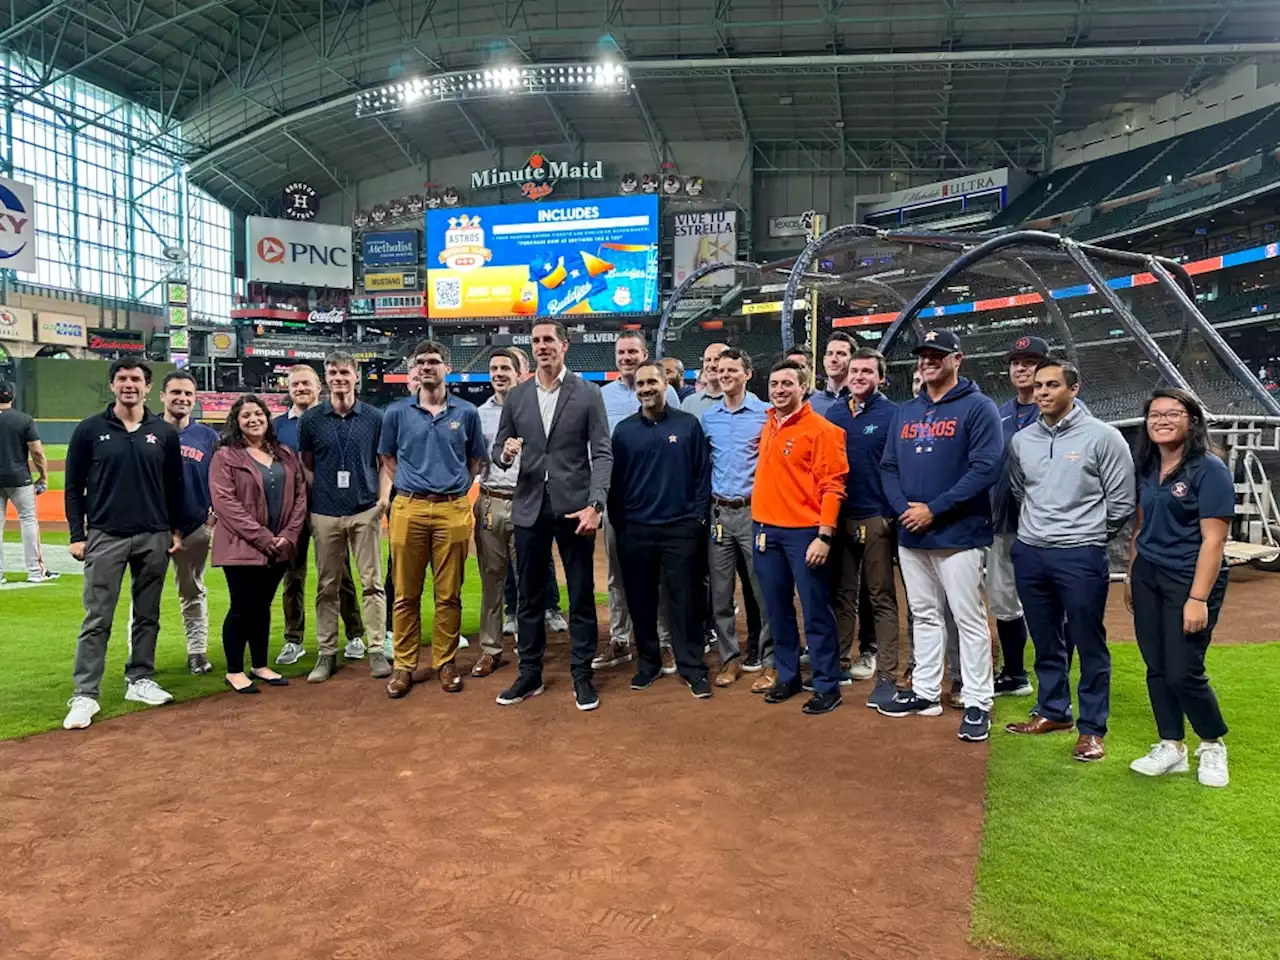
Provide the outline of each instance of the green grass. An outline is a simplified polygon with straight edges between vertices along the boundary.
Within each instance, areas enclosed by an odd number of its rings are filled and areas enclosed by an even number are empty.
[[[44,450],[47,460],[65,460],[67,448],[66,444],[44,444]]]
[[[0,740],[27,736],[60,727],[72,689],[72,670],[77,636],[83,615],[81,576],[65,576],[54,583],[36,588],[0,591]],[[228,692],[223,684],[225,665],[221,647],[221,624],[229,605],[224,575],[211,567],[205,575],[209,598],[209,657],[215,666],[213,672],[200,678],[187,673],[185,638],[173,576],[169,576],[162,604],[156,661],[158,682],[179,701]],[[102,686],[100,719],[149,708],[124,701],[123,667],[127,656],[127,636],[129,580],[126,576],[113,628]],[[475,641],[479,622],[480,580],[474,558],[469,559],[463,590],[463,634]],[[304,676],[315,662],[314,603],[315,572],[308,577],[307,656],[301,665],[280,670],[288,677]],[[283,641],[283,623],[278,597],[272,617],[271,658],[277,654]],[[428,637],[432,622],[430,577],[424,590],[423,634]],[[68,543],[68,533],[52,531],[41,535],[44,544]],[[5,542],[18,542],[17,530],[5,530]],[[8,573],[6,580],[25,580],[25,574]],[[368,669],[362,662],[353,669]]]
[[[1210,651],[1208,668],[1229,725],[1231,785],[1223,791],[1199,786],[1193,757],[1189,774],[1149,780],[1126,769],[1156,739],[1139,652],[1131,643],[1113,646],[1112,712],[1104,763],[1081,765],[1068,758],[1074,739],[1067,734],[1025,739],[994,732],[989,770],[987,816],[978,871],[973,923],[974,938],[1019,956],[1058,960],[1253,960],[1280,957],[1280,741],[1280,701],[1275,696],[1275,678],[1280,675],[1280,645],[1216,647]],[[999,701],[995,728],[1024,717],[1031,698]],[[1188,729],[1189,749],[1199,744]]]

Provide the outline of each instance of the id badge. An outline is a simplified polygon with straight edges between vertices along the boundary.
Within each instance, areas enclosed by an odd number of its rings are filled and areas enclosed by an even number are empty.
[[[487,530],[492,529],[492,511],[486,511],[482,520],[482,529]]]
[[[864,545],[867,541],[867,532],[865,523],[859,524],[857,536],[857,542]]]
[[[757,550],[762,554],[766,552],[766,534],[762,532],[757,535],[756,542]]]
[[[720,523],[716,523],[714,529],[714,539],[717,544],[723,543],[723,525]]]
[[[350,471],[343,470],[339,470],[336,475],[337,485],[337,489],[348,489],[350,486],[351,475]]]

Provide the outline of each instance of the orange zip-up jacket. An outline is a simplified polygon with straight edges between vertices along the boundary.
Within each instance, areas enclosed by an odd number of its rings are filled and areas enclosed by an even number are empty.
[[[788,528],[835,527],[845,492],[848,465],[844,431],[814,411],[806,401],[797,413],[780,425],[776,410],[770,409],[760,439],[759,456],[751,502],[753,519],[760,523]]]

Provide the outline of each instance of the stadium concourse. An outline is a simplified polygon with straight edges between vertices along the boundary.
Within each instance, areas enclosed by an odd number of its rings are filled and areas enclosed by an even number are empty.
[[[1280,551],[1280,36],[1271,4],[1244,2],[801,4],[625,0],[606,6],[394,0],[339,5],[291,0],[11,0],[0,19],[0,824],[11,910],[0,916],[3,958],[619,957],[1241,960],[1280,956],[1273,831],[1280,787],[1280,646],[1272,613]]]

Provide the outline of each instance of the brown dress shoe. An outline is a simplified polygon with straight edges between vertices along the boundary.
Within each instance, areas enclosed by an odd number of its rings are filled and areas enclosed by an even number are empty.
[[[764,694],[773,689],[777,681],[777,671],[773,668],[766,668],[754,682],[751,687],[751,693],[756,694]]]
[[[477,678],[488,677],[496,670],[505,663],[500,653],[496,655],[484,653],[474,666],[471,672],[471,676]]]
[[[726,688],[733,685],[742,675],[742,662],[740,657],[736,657],[723,666],[716,678],[714,682],[716,687]]]
[[[1105,753],[1103,738],[1095,735],[1081,734],[1078,739],[1074,749],[1074,759],[1084,762],[1094,762],[1104,759]]]
[[[454,662],[450,661],[439,668],[439,680],[441,688],[447,693],[459,693],[463,688],[463,682]]]
[[[386,687],[387,695],[391,698],[396,699],[403,698],[410,690],[413,684],[412,674],[407,670],[395,669]]]
[[[1031,735],[1041,735],[1056,732],[1071,730],[1074,723],[1067,721],[1056,721],[1036,714],[1027,721],[1006,724],[1005,732],[1014,734]]]

